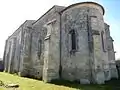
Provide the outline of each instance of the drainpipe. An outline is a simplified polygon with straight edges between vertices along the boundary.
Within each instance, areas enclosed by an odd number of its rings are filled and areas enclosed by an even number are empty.
[[[59,12],[60,19],[60,39],[59,43],[60,49],[60,58],[59,71],[59,76],[61,80],[62,78],[62,70],[61,57],[61,35],[62,31],[61,30],[62,30],[61,26],[62,26],[61,18],[61,14],[63,13]]]

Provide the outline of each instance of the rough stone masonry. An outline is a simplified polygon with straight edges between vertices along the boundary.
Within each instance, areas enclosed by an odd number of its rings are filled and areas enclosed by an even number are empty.
[[[10,35],[6,41],[6,42],[3,61],[4,61],[4,69],[6,72],[13,73],[17,73],[21,76],[27,76],[36,78],[41,79],[46,82],[50,82],[51,80],[58,79],[63,79],[73,81],[80,81],[80,83],[86,84],[93,83],[102,84],[106,81],[111,79],[112,78],[118,78],[118,74],[116,69],[115,60],[115,56],[112,37],[110,35],[109,25],[104,22],[104,20],[103,16],[105,12],[104,8],[100,5],[98,3],[92,2],[82,2],[80,3],[73,4],[67,7],[59,6],[54,6],[50,9],[43,15],[37,20],[26,20],[11,36]]]

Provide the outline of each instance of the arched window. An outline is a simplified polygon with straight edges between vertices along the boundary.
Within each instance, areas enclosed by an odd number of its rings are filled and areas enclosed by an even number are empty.
[[[71,48],[72,50],[76,50],[76,39],[75,30],[71,30]]]

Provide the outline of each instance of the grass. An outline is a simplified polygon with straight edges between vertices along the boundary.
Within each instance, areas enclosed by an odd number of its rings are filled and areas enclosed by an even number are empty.
[[[17,89],[20,90],[120,90],[120,80],[114,80],[110,81],[103,85],[82,85],[75,83],[63,80],[58,81],[54,81],[51,83],[45,83],[42,81],[37,80],[33,79],[26,78],[17,76],[18,75],[14,75],[6,73],[0,72],[0,80],[4,82],[6,84],[13,83],[18,84],[21,86]],[[0,90],[10,90],[2,87],[1,88],[0,86]]]

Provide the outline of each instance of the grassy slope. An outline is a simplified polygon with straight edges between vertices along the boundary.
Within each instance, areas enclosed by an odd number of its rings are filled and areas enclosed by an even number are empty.
[[[8,84],[9,83],[16,83],[20,85],[20,90],[55,90],[59,88],[59,90],[65,89],[64,90],[72,89],[73,88],[69,88],[64,86],[60,86],[52,84],[48,84],[41,81],[31,79],[20,77],[15,75],[7,74],[9,73],[4,73],[0,72],[0,81],[1,79],[4,83]]]
[[[82,85],[68,82],[64,82],[60,83],[62,82],[57,82],[54,84],[45,83],[41,81],[32,79],[25,78],[14,75],[13,75],[6,73],[0,72],[0,80],[2,80],[5,84],[12,83],[16,83],[20,85],[20,86],[19,90],[77,90],[75,89],[80,90],[120,90],[119,86],[120,88],[120,82],[116,82],[119,83],[119,84],[118,86],[115,82],[114,84],[110,82],[108,84],[104,85]],[[7,90],[5,89],[4,89],[1,87],[0,86],[0,90]]]

